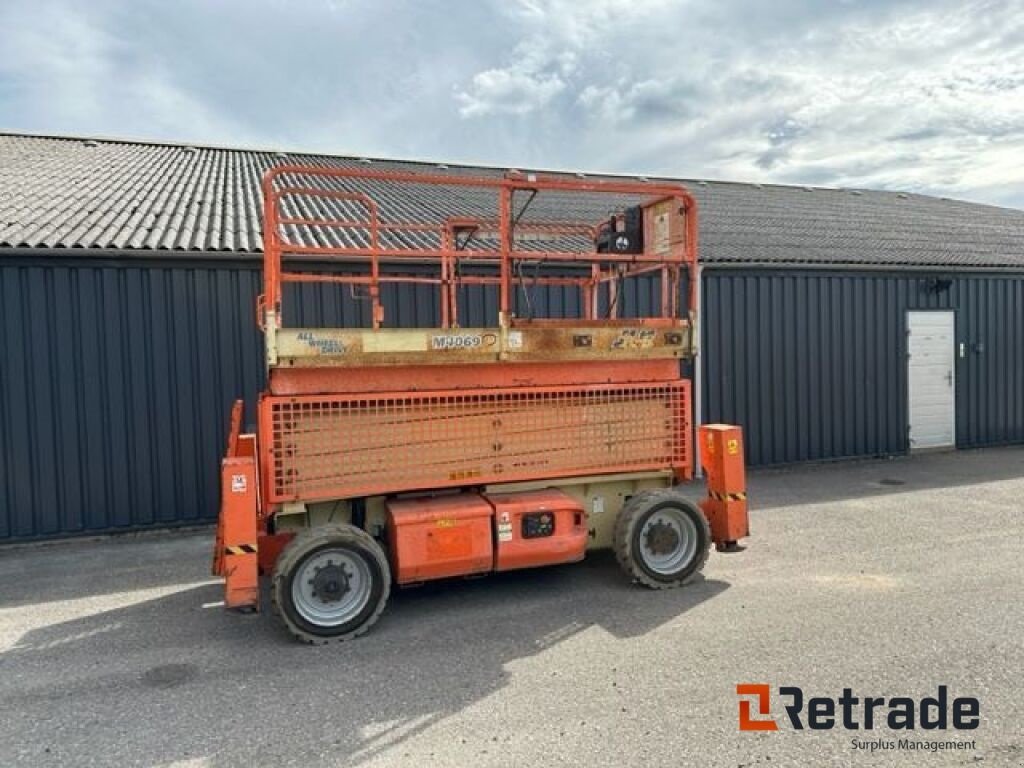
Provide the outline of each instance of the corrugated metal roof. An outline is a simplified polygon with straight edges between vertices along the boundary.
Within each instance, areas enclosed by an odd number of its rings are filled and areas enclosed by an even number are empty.
[[[79,249],[130,251],[259,253],[262,247],[259,179],[273,164],[298,163],[329,167],[364,167],[360,158],[97,139],[1,134],[0,139],[0,248]],[[919,195],[877,191],[792,187],[681,179],[697,197],[701,207],[701,258],[708,263],[796,263],[858,265],[910,265],[969,268],[1024,267],[1024,211]],[[373,169],[395,168],[439,174],[501,176],[499,169],[374,159]],[[405,207],[430,206],[429,192],[418,191],[406,201],[395,201]]]

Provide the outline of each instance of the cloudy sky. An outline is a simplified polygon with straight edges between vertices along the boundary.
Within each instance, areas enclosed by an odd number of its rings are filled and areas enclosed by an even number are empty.
[[[107,135],[526,167],[595,170],[750,181],[905,189],[1024,208],[1024,0],[740,0],[424,0],[415,3],[380,0],[121,0],[0,0],[0,130]]]

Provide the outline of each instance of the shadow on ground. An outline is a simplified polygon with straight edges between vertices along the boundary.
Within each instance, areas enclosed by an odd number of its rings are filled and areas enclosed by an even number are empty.
[[[218,584],[195,586],[158,598],[29,631],[0,658],[2,732],[11,729],[0,744],[18,737],[30,750],[17,761],[110,752],[112,763],[134,759],[156,765],[204,757],[204,765],[237,765],[246,758],[310,764],[363,762],[382,751],[399,748],[404,739],[510,685],[509,665],[556,647],[581,632],[600,631],[617,638],[641,637],[724,591],[728,584],[700,579],[684,589],[653,592],[629,585],[610,556],[600,553],[581,564],[437,584],[396,592],[381,622],[364,638],[340,646],[310,647],[295,644],[269,615],[245,616],[203,606],[221,599]],[[81,716],[49,732],[45,726],[68,701]],[[490,734],[466,734],[469,740],[492,739]]]
[[[76,764],[87,755],[95,765],[163,765],[192,759],[211,766],[255,764],[299,765],[358,764],[384,753],[401,761],[408,738],[503,691],[500,706],[523,711],[541,695],[567,695],[577,675],[604,680],[630,674],[632,639],[658,632],[669,633],[644,647],[679,647],[682,661],[689,638],[707,639],[702,612],[689,613],[729,588],[722,580],[699,580],[684,589],[653,593],[628,584],[610,556],[597,554],[581,564],[399,590],[373,633],[351,644],[313,648],[294,643],[271,617],[226,614],[219,606],[220,586],[207,580],[210,537],[191,535],[172,538],[94,543],[5,553],[0,559],[0,635],[9,649],[0,655],[0,765]],[[777,507],[998,482],[1024,475],[1024,449],[1014,448],[751,474],[750,491],[754,518]],[[462,755],[501,751],[502,729],[482,728],[454,736],[466,742]],[[745,630],[725,624],[714,631],[723,637]],[[580,636],[585,633],[603,633],[618,643]]]

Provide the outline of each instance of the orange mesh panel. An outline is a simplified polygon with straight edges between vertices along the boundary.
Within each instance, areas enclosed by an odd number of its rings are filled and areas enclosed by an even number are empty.
[[[328,499],[463,485],[669,468],[688,475],[690,462],[687,417],[689,410],[689,381],[663,383],[390,394],[264,397],[259,408],[269,502]]]

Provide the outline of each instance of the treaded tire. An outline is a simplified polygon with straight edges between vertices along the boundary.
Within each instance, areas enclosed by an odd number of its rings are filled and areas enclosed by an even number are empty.
[[[305,529],[294,537],[283,550],[276,563],[272,579],[271,597],[273,609],[292,635],[305,643],[322,644],[345,641],[363,635],[377,621],[387,602],[390,593],[391,575],[387,558],[381,546],[365,531],[348,524],[331,524]],[[349,555],[362,558],[371,578],[370,595],[365,606],[356,616],[342,624],[332,626],[318,625],[303,617],[295,606],[292,588],[293,581],[305,561],[321,551],[344,549]]]
[[[636,582],[653,589],[666,589],[681,586],[693,578],[703,567],[709,555],[711,543],[710,527],[705,516],[698,506],[678,492],[670,488],[643,491],[631,497],[620,511],[615,524],[613,543],[616,558],[624,571]],[[645,524],[650,517],[665,508],[671,508],[684,514],[693,522],[696,535],[696,545],[692,556],[669,573],[658,573],[644,562],[641,537]]]

